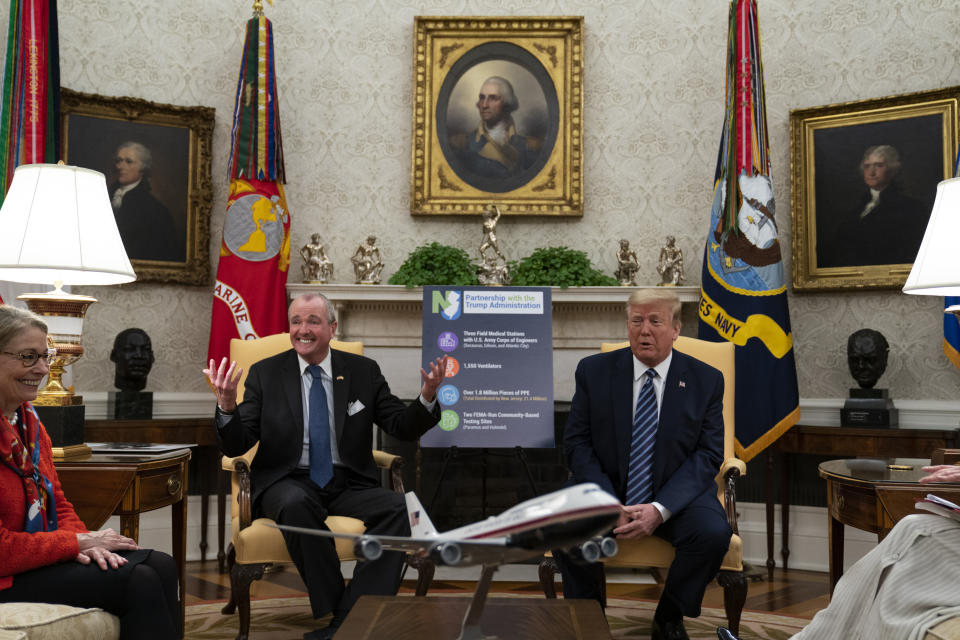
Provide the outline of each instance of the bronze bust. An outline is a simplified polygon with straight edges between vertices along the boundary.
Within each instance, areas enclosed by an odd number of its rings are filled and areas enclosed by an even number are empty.
[[[854,332],[848,337],[847,351],[849,371],[862,389],[872,389],[886,369],[889,350],[889,346],[883,335],[876,330],[864,328]]]
[[[115,386],[122,391],[141,391],[146,387],[147,377],[155,359],[152,349],[150,338],[144,330],[137,328],[129,328],[122,331],[116,336],[110,358],[116,365],[115,376]]]

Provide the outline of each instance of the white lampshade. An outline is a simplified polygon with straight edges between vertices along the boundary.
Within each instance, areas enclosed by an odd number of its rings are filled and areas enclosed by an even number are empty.
[[[924,295],[949,296],[960,296],[960,209],[960,177],[939,182],[935,201],[919,251],[903,290],[906,293]]]
[[[96,171],[68,165],[34,164],[18,166],[0,211],[0,280],[51,284],[57,282],[74,285],[110,285],[134,281],[136,277],[122,243],[108,194],[104,175]]]

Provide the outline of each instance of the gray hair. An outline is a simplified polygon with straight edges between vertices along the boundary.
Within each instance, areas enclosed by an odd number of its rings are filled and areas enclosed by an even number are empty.
[[[293,300],[301,299],[307,302],[314,299],[320,299],[323,301],[327,314],[327,320],[329,325],[337,322],[336,313],[334,307],[328,298],[324,294],[317,292],[308,292],[295,297],[290,303],[292,306]]]
[[[126,141],[117,146],[117,151],[127,148],[130,148],[136,151],[140,159],[143,166],[143,171],[145,175],[152,167],[152,154],[148,148],[142,144],[134,141]]]
[[[665,288],[649,288],[645,289],[636,289],[630,296],[626,305],[626,311],[629,318],[630,307],[634,305],[651,304],[665,304],[670,307],[673,326],[680,326],[681,322],[681,302],[678,296],[672,290]]]
[[[898,151],[892,145],[875,145],[866,149],[861,160],[860,167],[862,171],[863,165],[870,156],[875,154],[882,156],[887,164],[895,173],[899,171],[901,165]]]
[[[0,305],[0,349],[4,349],[15,337],[23,331],[29,328],[37,328],[47,334],[48,328],[45,322],[37,315],[30,311],[8,305]]]
[[[504,108],[509,113],[516,111],[519,107],[519,102],[511,83],[503,77],[497,76],[491,76],[485,80],[483,84],[494,84],[498,86],[504,101]]]

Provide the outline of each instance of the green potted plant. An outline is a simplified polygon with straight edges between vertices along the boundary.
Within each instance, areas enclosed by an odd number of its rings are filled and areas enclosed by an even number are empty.
[[[417,248],[409,254],[399,269],[389,278],[388,283],[404,285],[408,287],[431,285],[447,285],[466,286],[478,284],[476,273],[477,267],[471,262],[467,253],[461,249],[434,242]]]
[[[538,248],[531,255],[510,264],[511,284],[517,286],[557,286],[563,288],[574,286],[618,286],[617,280],[611,276],[606,275],[594,268],[585,252],[571,249],[564,246],[558,247]]]

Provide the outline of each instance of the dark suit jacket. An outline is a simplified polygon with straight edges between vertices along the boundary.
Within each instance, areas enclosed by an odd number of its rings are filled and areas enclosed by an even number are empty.
[[[226,456],[242,455],[259,440],[260,446],[251,468],[252,496],[255,504],[263,490],[295,469],[301,456],[304,430],[300,373],[296,351],[291,349],[252,365],[245,383],[244,398],[229,422],[217,431],[218,444]],[[331,349],[335,425],[340,459],[349,469],[375,483],[379,483],[379,474],[372,456],[373,423],[397,439],[415,440],[437,423],[439,416],[439,404],[431,414],[417,398],[408,406],[392,394],[376,362],[369,358]],[[363,408],[348,416],[348,408],[359,401]]]
[[[821,241],[828,250],[818,254],[818,267],[835,267],[911,263],[915,259],[922,241],[930,211],[919,201],[904,194],[895,182],[880,192],[878,204],[862,220],[859,216],[871,199],[870,191],[866,191],[854,209],[847,213],[833,238],[825,238]]]
[[[696,500],[707,496],[719,510],[715,478],[723,458],[722,373],[707,364],[674,350],[673,359],[666,377],[654,457],[654,499],[675,514]],[[576,369],[576,388],[564,434],[565,459],[575,482],[594,482],[623,502],[625,498],[634,409],[632,405],[633,357],[630,348],[585,357]]]
[[[172,261],[184,261],[186,257],[186,241],[182,238],[178,238],[171,214],[163,204],[153,196],[148,181],[145,177],[138,185],[123,196],[120,208],[113,211],[124,246],[130,259]],[[111,196],[119,185],[113,185],[110,190]]]

